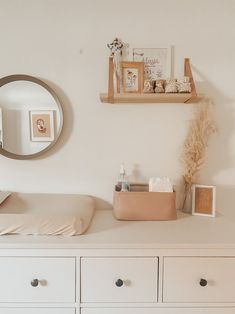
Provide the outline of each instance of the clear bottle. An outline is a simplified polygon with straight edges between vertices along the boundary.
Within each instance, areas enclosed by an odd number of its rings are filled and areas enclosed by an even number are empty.
[[[127,192],[129,191],[129,185],[128,181],[126,177],[126,174],[123,162],[120,167],[120,169],[118,181],[117,186],[116,184],[115,189],[116,191]]]

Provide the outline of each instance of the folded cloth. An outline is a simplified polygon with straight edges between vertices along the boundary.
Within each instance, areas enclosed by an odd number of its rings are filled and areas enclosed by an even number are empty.
[[[190,93],[191,91],[191,87],[190,83],[177,83],[178,88],[178,92],[181,93]]]
[[[165,85],[165,93],[177,93],[178,91],[176,79],[167,79]]]

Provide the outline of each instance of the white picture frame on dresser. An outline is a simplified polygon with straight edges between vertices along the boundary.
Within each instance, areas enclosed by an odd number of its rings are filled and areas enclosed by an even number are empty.
[[[195,215],[209,217],[215,217],[216,205],[216,187],[211,185],[206,185],[194,184],[192,187],[192,215]]]

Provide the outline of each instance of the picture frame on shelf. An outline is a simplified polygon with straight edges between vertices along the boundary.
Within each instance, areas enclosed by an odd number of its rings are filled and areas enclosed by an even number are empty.
[[[142,93],[143,89],[144,81],[144,62],[140,61],[122,61],[121,64],[121,70],[122,76],[121,78],[123,90],[124,93]]]
[[[216,187],[214,186],[202,185],[196,184],[192,186],[192,214],[194,215],[198,215],[211,217],[215,217],[216,199]]]
[[[133,61],[140,61],[144,62],[144,80],[154,80],[171,78],[172,76],[172,66],[171,62],[172,58],[172,47],[170,46],[157,46],[159,47],[149,48],[134,48],[132,49],[132,53]]]
[[[54,140],[54,115],[53,110],[43,110],[37,111],[33,110],[29,112],[30,120],[31,140],[31,141],[36,142],[50,142]]]

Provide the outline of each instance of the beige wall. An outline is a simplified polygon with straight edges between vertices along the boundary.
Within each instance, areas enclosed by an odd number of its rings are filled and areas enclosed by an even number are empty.
[[[83,0],[0,0],[0,23],[1,55],[0,70],[1,76],[17,73],[28,74],[44,79],[54,86],[64,103],[65,119],[65,129],[59,144],[42,159],[24,161],[10,160],[0,155],[0,188],[20,191],[85,193],[94,195],[109,201],[112,197],[112,189],[119,171],[119,165],[123,160],[129,173],[137,169],[145,179],[151,176],[168,176],[175,181],[180,177],[181,171],[180,155],[185,134],[192,111],[192,105],[171,104],[143,105],[110,105],[100,103],[98,95],[100,91],[105,91],[107,84],[107,59],[109,52],[106,46],[116,35],[132,45],[147,47],[164,43],[173,45],[175,52],[175,76],[182,75],[184,57],[190,57],[194,67],[198,90],[215,99],[220,132],[210,143],[207,162],[201,174],[201,183],[233,187],[235,180],[235,122],[234,118],[235,98],[234,78],[235,74],[234,52],[235,48],[234,36],[235,32],[235,0],[147,0],[143,1]]]

